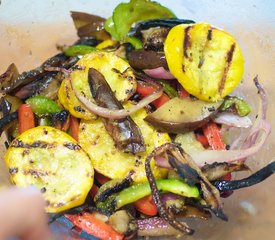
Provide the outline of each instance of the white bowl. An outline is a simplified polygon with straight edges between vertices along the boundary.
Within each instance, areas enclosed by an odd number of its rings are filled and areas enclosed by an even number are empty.
[[[236,90],[246,96],[253,109],[257,109],[255,100],[256,92],[252,79],[257,74],[260,81],[266,90],[269,100],[268,119],[274,129],[275,125],[275,118],[272,112],[274,108],[275,96],[273,92],[275,87],[275,60],[274,56],[275,50],[275,2],[271,0],[267,1],[248,0],[242,1],[224,1],[176,0],[172,1],[166,0],[158,1],[173,10],[177,16],[181,18],[192,19],[198,22],[208,22],[229,32],[237,39],[243,51],[245,58],[245,73],[242,84]],[[12,61],[18,66],[20,71],[28,70],[37,66],[50,56],[54,55],[57,51],[55,47],[57,43],[73,43],[77,38],[73,23],[70,17],[70,10],[89,12],[105,17],[111,16],[113,8],[121,1],[115,0],[88,1],[82,0],[75,1],[71,0],[48,1],[22,0],[2,0],[0,7],[0,53],[1,59],[0,72],[3,72]],[[274,233],[275,221],[275,193],[274,189],[275,175],[262,183],[253,187],[237,191],[230,197],[224,200],[224,211],[229,215],[229,222],[223,222],[216,218],[206,221],[194,221],[196,232],[194,236],[187,239],[221,239],[225,240],[240,239],[263,239],[268,240],[275,239]],[[250,165],[254,171],[269,162],[274,161],[273,148],[275,144],[275,136],[273,132],[261,152],[252,158]],[[0,182],[7,184],[7,174],[2,165],[0,172]],[[2,145],[1,156],[5,153]]]

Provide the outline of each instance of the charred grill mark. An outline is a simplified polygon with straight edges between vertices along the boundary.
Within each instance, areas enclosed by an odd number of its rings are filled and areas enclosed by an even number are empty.
[[[186,70],[185,69],[185,65],[182,65],[182,71],[185,72]]]
[[[26,169],[28,170],[24,170],[23,173],[24,175],[28,175],[29,174],[35,178],[40,178],[51,175],[55,175],[54,173],[46,171],[40,171],[33,169]]]
[[[190,58],[189,57],[187,53],[188,48],[192,47],[191,46],[191,40],[189,34],[190,29],[191,31],[192,26],[189,26],[185,28],[184,32],[184,36],[183,51],[184,55],[186,58]]]
[[[65,92],[67,99],[70,99],[69,88],[67,84],[65,84]]]
[[[79,145],[78,144],[70,143],[64,143],[63,145],[67,148],[71,150],[75,150],[73,151],[80,150],[81,149]]]
[[[16,167],[12,168],[9,168],[9,173],[13,175],[17,173],[18,173],[18,168]]]
[[[22,153],[22,155],[23,157],[29,154],[29,149],[25,149]]]
[[[46,142],[40,141],[36,141],[32,143],[28,144],[30,143],[25,143],[19,139],[15,140],[12,144],[11,147],[18,148],[27,148],[25,149],[37,148],[50,149],[55,147],[55,145],[54,144],[50,144]],[[25,154],[27,153],[26,151]]]
[[[230,48],[230,49],[227,53],[226,57],[226,61],[223,75],[222,76],[222,77],[219,88],[219,93],[221,94],[224,88],[224,87],[226,80],[229,69],[233,58],[233,56],[235,49],[235,43],[233,43]]]
[[[75,111],[83,113],[86,111],[80,106],[75,106],[74,109]]]
[[[200,62],[199,60],[198,68],[201,68],[204,62],[204,58],[202,57],[200,57]]]
[[[212,40],[212,29],[210,29],[208,30],[207,39],[208,41]]]
[[[71,67],[71,70],[85,70],[85,66],[75,65]]]

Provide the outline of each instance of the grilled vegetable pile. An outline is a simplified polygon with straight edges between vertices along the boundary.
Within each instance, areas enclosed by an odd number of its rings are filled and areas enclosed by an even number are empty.
[[[270,125],[266,120],[267,102],[266,93],[255,76],[254,80],[259,99],[259,108],[255,122],[250,121],[250,105],[240,96],[236,96],[233,91],[243,77],[244,59],[236,39],[228,33],[208,23],[196,23],[192,20],[178,19],[172,11],[156,2],[144,0],[130,0],[130,2],[119,4],[108,19],[82,12],[70,12],[80,39],[70,46],[59,47],[60,53],[47,60],[37,68],[20,74],[14,64],[10,65],[5,73],[0,76],[1,94],[0,108],[3,116],[0,120],[0,130],[7,135],[7,151],[4,159],[10,174],[11,182],[18,186],[34,185],[41,190],[47,202],[46,210],[50,215],[52,221],[66,221],[86,234],[103,239],[133,239],[139,236],[179,236],[195,232],[183,220],[190,217],[209,219],[213,215],[224,221],[228,219],[223,210],[221,197],[230,195],[235,190],[261,182],[274,173],[274,162],[245,179],[231,180],[231,172],[250,170],[246,163],[248,157],[260,151],[270,132]],[[247,136],[230,139],[224,135],[229,131],[240,131],[248,127]]]

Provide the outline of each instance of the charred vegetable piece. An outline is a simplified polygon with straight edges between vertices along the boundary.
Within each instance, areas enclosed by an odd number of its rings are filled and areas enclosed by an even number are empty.
[[[127,62],[111,53],[101,51],[97,51],[86,55],[80,60],[77,62],[76,66],[71,75],[73,81],[78,91],[82,93],[86,97],[90,99],[90,101],[94,101],[91,94],[90,88],[88,82],[88,72],[89,68],[93,68],[100,72],[105,78],[115,95],[119,102],[123,102],[130,98],[136,90],[136,82],[134,74],[131,69],[129,64]],[[97,117],[92,113],[79,101],[74,92],[70,83],[69,79],[66,78],[62,83],[61,87],[60,87],[58,96],[61,103],[72,115],[78,118],[89,120],[90,119],[94,119]]]
[[[104,29],[104,25],[105,19],[96,15],[81,12],[71,11],[71,16],[74,22],[74,24],[77,30],[77,33],[80,38],[87,37],[95,37],[100,40],[105,40],[110,38],[110,36]]]
[[[17,112],[13,112],[6,115],[0,119],[0,135],[6,130],[10,127],[10,124],[18,119],[18,112],[16,111]]]
[[[275,162],[271,162],[271,163],[261,169],[250,176],[246,178],[239,180],[226,181],[222,181],[218,180],[213,182],[213,183],[217,188],[219,191],[223,192],[235,190],[246,187],[249,187],[259,183],[263,181],[270,176],[275,172]]]
[[[101,118],[107,131],[115,142],[115,146],[120,150],[125,152],[136,153],[145,151],[144,141],[139,128],[131,118],[132,117],[125,117],[127,118],[116,120],[105,118]],[[93,68],[90,68],[88,74],[88,80],[92,95],[96,102],[99,106],[111,109],[123,109],[122,105],[116,98],[110,87],[102,74]]]
[[[44,96],[38,95],[37,95],[26,100],[26,103],[30,105],[34,113],[38,115],[46,115],[56,113],[61,111],[62,110],[55,101],[52,100]]]
[[[107,204],[105,201],[104,205],[107,205],[111,204],[112,205],[114,209],[118,209],[128,204],[133,203],[142,198],[151,194],[151,191],[150,186],[148,182],[144,182],[146,183],[141,183],[132,185],[132,186],[125,189],[120,192],[113,198],[111,198],[107,199]],[[198,188],[194,186],[192,187],[188,185],[184,182],[180,180],[176,179],[158,179],[160,180],[156,180],[156,182],[158,189],[162,192],[170,192],[183,196],[191,198],[198,198],[200,197]],[[97,206],[100,206],[100,202],[99,205]]]
[[[65,55],[69,56],[73,56],[84,55],[90,53],[94,51],[96,51],[98,50],[94,47],[86,45],[72,45],[65,49],[64,54],[65,52]]]
[[[159,129],[169,132],[176,133],[180,133],[196,129],[204,124],[209,121],[211,116],[216,113],[219,107],[222,103],[222,101],[212,103],[199,100],[193,100],[189,98],[173,98],[165,104],[152,113],[148,114],[145,119],[148,122]]]
[[[152,159],[165,153],[165,151],[174,146],[174,145],[170,143],[167,143],[163,145],[154,149],[147,157],[145,163],[145,168],[146,174],[151,191],[153,198],[154,201],[157,207],[160,218],[161,217],[174,228],[184,234],[188,234],[190,235],[194,233],[194,230],[189,227],[185,222],[180,222],[175,218],[173,213],[168,209],[166,208],[165,204],[161,199],[159,186],[157,186],[157,182],[154,175],[152,171],[151,164]],[[174,179],[180,181],[182,180]]]
[[[114,38],[118,40],[122,40],[124,36],[128,33],[133,23],[144,20],[158,18],[174,18],[175,16],[167,7],[162,6],[158,3],[145,0],[130,0],[130,3],[121,3],[114,9],[112,17],[107,20],[105,24],[105,28]]]
[[[94,173],[90,158],[77,143],[75,140],[65,133],[56,129],[49,127],[41,126],[29,130],[18,136],[11,144],[5,155],[4,159],[9,170],[11,181],[16,185],[22,187],[33,185],[40,189],[44,196],[47,203],[46,210],[51,213],[58,212],[83,204],[89,191],[92,186]]]
[[[163,67],[167,69],[167,63],[164,54],[159,52],[151,51],[146,51],[143,49],[138,49],[140,50],[136,50],[129,53],[127,57],[130,65],[134,68],[139,70],[148,69],[152,69],[160,67]]]
[[[80,124],[79,139],[79,143],[83,148],[88,153],[92,160],[94,168],[100,173],[112,179],[120,179],[126,177],[131,170],[134,170],[133,178],[134,182],[141,182],[146,180],[144,168],[145,157],[156,147],[170,141],[168,134],[159,132],[150,126],[143,120],[146,115],[146,111],[142,109],[130,116],[140,129],[146,146],[146,152],[135,154],[125,153],[116,149],[114,141],[106,131],[101,119],[86,121],[82,120]],[[165,177],[167,173],[167,169],[162,169],[152,165],[154,173],[158,179]],[[129,104],[123,106],[126,108],[133,106]]]
[[[210,101],[214,102],[223,98],[229,94],[237,86],[241,79],[244,71],[244,61],[242,53],[235,39],[230,35],[224,31],[213,27],[209,24],[203,23],[197,23],[199,24],[181,25],[176,26],[170,30],[166,40],[164,49],[166,58],[170,71],[178,80],[187,92],[200,99],[206,101]]]
[[[223,111],[231,111],[235,112],[240,116],[242,117],[247,115],[249,114],[251,110],[250,106],[246,103],[246,101],[240,98],[236,97],[229,96],[225,98],[224,102],[221,107],[220,110]]]
[[[13,63],[7,68],[6,72],[1,75],[0,76],[0,84],[1,86],[0,91],[3,92],[7,93],[16,80],[18,76],[19,75],[18,70],[14,63]]]
[[[201,169],[202,171],[206,176],[209,181],[214,181],[212,180],[220,179],[227,174],[232,172],[241,171],[247,171],[250,169],[243,163],[229,163],[225,162],[223,163],[215,163],[208,165],[209,164],[204,165]]]
[[[49,73],[48,71],[44,70],[49,67],[58,67],[56,66],[64,67],[68,67],[73,66],[71,65],[75,63],[75,59],[68,59],[68,57],[63,54],[58,54],[48,59],[40,66],[32,70],[25,72],[24,72],[17,77],[9,86],[10,87],[4,91],[7,93],[11,93],[16,94],[17,91],[22,89],[22,87],[34,81],[39,79],[39,80],[49,74],[49,76],[55,75],[57,73]],[[27,97],[30,97],[29,93]],[[25,96],[21,98],[26,98],[26,96]],[[36,85],[36,89],[37,91],[37,87]]]
[[[159,51],[163,52],[164,44],[165,41],[167,36],[170,29],[168,28],[163,28],[159,27],[157,28],[151,28],[147,30],[143,30],[142,33],[143,48],[146,50],[151,50],[161,52]]]
[[[160,19],[155,19],[138,22],[131,30],[129,33],[131,35],[139,35],[141,30],[146,30],[152,28],[158,28],[160,27],[171,28],[177,25],[183,24],[187,24],[196,23],[192,20],[183,19],[173,18],[169,18],[165,19],[164,18]]]
[[[124,189],[128,187],[129,187],[132,182],[132,178],[131,177],[133,173],[134,172],[130,172],[125,179],[115,179],[108,181],[102,185],[99,189],[99,190],[94,199],[95,202],[100,202],[104,201],[111,195],[115,193],[119,192]]]

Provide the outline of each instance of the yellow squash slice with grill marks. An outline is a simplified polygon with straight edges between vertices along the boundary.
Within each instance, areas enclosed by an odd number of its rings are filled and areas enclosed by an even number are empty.
[[[91,101],[93,101],[88,82],[88,72],[90,68],[93,68],[100,72],[103,75],[110,86],[116,97],[120,102],[124,102],[127,100],[135,93],[137,85],[136,81],[135,76],[130,66],[126,61],[110,52],[98,51],[86,55],[76,63],[75,68],[71,74],[72,81],[78,92]],[[59,90],[59,101],[64,107],[70,111],[70,113],[76,117],[88,120],[89,119],[95,119],[95,115],[89,112],[83,104],[78,100],[73,91],[69,80],[65,79],[62,84]]]
[[[122,152],[115,147],[113,140],[107,132],[103,124],[101,119],[88,121],[82,120],[80,124],[79,143],[92,159],[92,162],[95,169],[102,174],[112,179],[120,179],[126,177],[130,170],[134,170],[133,180],[136,182],[142,182],[147,181],[144,164],[146,158],[151,152],[155,148],[165,143],[170,141],[169,135],[166,133],[159,132],[143,120],[147,115],[145,110],[142,109],[131,116],[134,122],[137,124],[141,131],[146,147],[146,151],[141,153],[134,154]],[[156,178],[162,178],[166,176],[168,170],[155,166],[152,160],[152,168]],[[130,106],[129,102],[125,108]]]
[[[242,77],[244,70],[244,59],[241,51],[236,41],[231,35],[224,31],[213,27],[209,24],[205,23],[198,23],[196,24],[184,24],[173,27],[170,31],[165,42],[164,50],[169,69],[173,75],[177,78],[180,83],[188,92],[201,100],[208,101],[215,101],[220,100],[230,93],[239,83]]]
[[[93,180],[94,172],[90,158],[72,137],[65,133],[52,127],[40,126],[29,130],[18,136],[11,144],[4,158],[9,170],[11,181],[18,186],[23,187],[33,185],[40,189],[47,203],[46,211],[53,213],[63,211],[82,204],[85,200],[87,195],[93,184]]]

